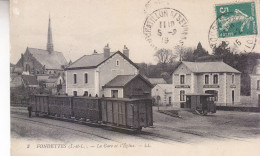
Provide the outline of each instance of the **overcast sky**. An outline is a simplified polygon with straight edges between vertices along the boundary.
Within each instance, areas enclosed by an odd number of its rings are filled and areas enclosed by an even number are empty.
[[[159,8],[167,7],[175,9],[181,12],[188,19],[188,34],[187,39],[184,44],[186,46],[196,47],[199,41],[201,42],[203,47],[211,53],[212,51],[209,46],[208,37],[209,28],[216,18],[214,7],[215,3],[220,4],[225,4],[230,2],[219,0],[215,2],[207,0],[161,0],[161,4],[157,3],[158,0],[151,0],[150,5],[146,5],[149,0],[12,0],[10,12],[11,16],[10,23],[11,28],[10,32],[11,44],[11,63],[16,63],[20,57],[25,51],[27,46],[33,48],[46,49],[47,39],[48,19],[51,15],[54,50],[62,52],[68,61],[70,60],[74,61],[83,55],[88,54],[92,54],[95,48],[98,52],[103,52],[103,47],[109,42],[111,51],[122,50],[125,44],[130,50],[130,58],[135,62],[155,63],[154,55],[155,51],[145,39],[143,32],[143,26],[146,18],[150,13]],[[259,51],[259,37],[254,51]],[[260,17],[259,12],[257,9],[258,18]],[[260,30],[258,21],[258,33]],[[259,8],[258,1],[256,8]]]

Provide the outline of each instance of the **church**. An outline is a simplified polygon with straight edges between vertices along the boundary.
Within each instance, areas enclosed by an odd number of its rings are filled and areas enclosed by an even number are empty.
[[[27,47],[25,53],[20,55],[22,56],[21,57],[17,63],[15,67],[14,72],[20,72],[20,74],[27,75],[40,75],[44,74],[51,75],[62,75],[65,67],[69,64],[68,63],[64,56],[62,52],[60,52],[54,51],[54,47],[52,37],[51,20],[49,17],[48,31],[48,35],[47,46],[46,50],[44,49],[39,49],[35,48]]]

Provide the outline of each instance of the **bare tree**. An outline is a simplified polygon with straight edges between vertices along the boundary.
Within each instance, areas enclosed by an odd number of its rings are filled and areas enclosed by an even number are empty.
[[[173,54],[172,50],[168,49],[161,49],[157,51],[154,56],[155,56],[158,61],[158,63],[164,64],[173,62],[174,58],[175,60],[177,56]]]
[[[195,59],[195,55],[194,57],[193,52],[194,50],[190,47],[177,46],[175,49],[175,54],[179,59],[179,61],[194,61]]]

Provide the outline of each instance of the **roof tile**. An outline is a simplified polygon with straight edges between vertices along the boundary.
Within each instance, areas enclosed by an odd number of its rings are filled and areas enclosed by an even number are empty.
[[[212,72],[210,73],[215,72],[225,72],[240,73],[239,71],[230,66],[223,62],[189,62],[183,61],[182,63],[188,67],[192,72],[196,73],[200,73],[201,72],[203,73]]]
[[[67,61],[61,52],[54,51],[50,53],[46,50],[33,48],[28,48],[29,52],[44,66],[45,64],[45,68],[48,69],[62,69],[62,65],[63,66],[68,64]]]

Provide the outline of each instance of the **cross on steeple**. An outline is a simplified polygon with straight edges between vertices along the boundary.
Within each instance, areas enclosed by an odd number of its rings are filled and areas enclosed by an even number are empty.
[[[51,20],[49,15],[49,21],[48,30],[48,34],[47,47],[47,51],[49,51],[49,53],[53,52],[53,46],[52,35],[51,24]]]

